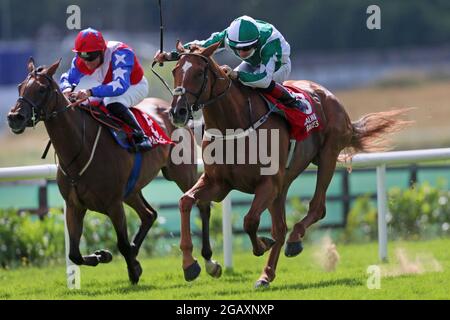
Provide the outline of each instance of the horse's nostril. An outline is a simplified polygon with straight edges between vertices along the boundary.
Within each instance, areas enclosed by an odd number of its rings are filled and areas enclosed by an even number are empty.
[[[12,115],[12,119],[10,120],[13,120],[21,122],[25,121],[25,117],[24,116],[20,114],[15,114],[17,115]]]
[[[187,110],[184,108],[180,108],[178,112],[179,115],[181,116],[185,116],[187,114]]]
[[[10,113],[7,115],[7,119],[8,123],[16,125],[21,125],[26,121],[25,116],[19,113]]]

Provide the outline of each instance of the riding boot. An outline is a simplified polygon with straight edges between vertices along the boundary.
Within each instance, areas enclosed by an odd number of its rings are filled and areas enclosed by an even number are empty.
[[[267,93],[282,103],[286,106],[292,108],[299,108],[303,113],[307,108],[304,102],[289,91],[281,84],[276,82],[272,80],[272,81],[268,88],[262,90]]]
[[[152,144],[140,126],[135,117],[129,108],[120,103],[112,103],[106,106],[113,114],[125,122],[129,126],[133,129],[133,134],[134,146],[128,151],[138,152],[148,150],[152,148]]]

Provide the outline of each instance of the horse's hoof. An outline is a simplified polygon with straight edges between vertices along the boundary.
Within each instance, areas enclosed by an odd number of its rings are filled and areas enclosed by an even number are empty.
[[[142,268],[139,262],[136,259],[136,261],[132,267],[128,267],[128,271],[129,279],[130,281],[133,285],[138,283],[141,275],[142,275]]]
[[[97,255],[100,263],[108,263],[112,261],[113,257],[110,251],[106,250],[97,250],[96,252],[95,250],[95,255]]]
[[[260,279],[262,280],[258,280],[255,284],[255,289],[266,289],[270,287],[268,286],[270,286],[268,281],[264,280]]]
[[[210,275],[215,278],[220,278],[222,274],[222,268],[220,264],[217,261],[213,260],[209,260],[207,261],[206,262],[206,272]]]
[[[288,257],[294,257],[301,253],[303,250],[302,242],[300,241],[296,241],[298,242],[288,242],[286,243],[285,252],[285,256]]]
[[[275,244],[275,240],[272,239],[267,237],[259,237],[259,239],[263,242],[264,246],[265,246],[264,251],[266,251],[270,250],[273,245]]]
[[[259,245],[259,247],[255,249],[254,247],[253,252],[253,254],[258,257],[263,255],[266,251],[270,250],[273,245],[275,244],[275,240],[265,237],[258,237]]]
[[[184,271],[184,277],[187,282],[192,281],[196,279],[199,275],[201,271],[201,268],[197,261],[195,259],[195,262],[187,268],[182,270]]]

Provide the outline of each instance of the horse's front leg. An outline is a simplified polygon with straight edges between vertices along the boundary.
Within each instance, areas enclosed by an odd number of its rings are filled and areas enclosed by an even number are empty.
[[[222,268],[220,264],[216,261],[211,259],[212,257],[212,251],[210,241],[210,236],[209,232],[210,228],[211,202],[200,202],[196,205],[199,209],[202,222],[202,249],[201,253],[205,261],[206,270],[208,274],[215,278],[219,278],[222,274]]]
[[[70,240],[69,259],[74,263],[78,265],[96,266],[100,263],[107,263],[112,260],[112,256],[110,252],[105,250],[101,250],[97,251],[93,254],[85,256],[82,256],[79,247],[80,239],[82,234],[83,226],[83,220],[86,212],[86,208],[82,208],[67,204],[66,213],[66,219],[69,236]]]
[[[205,174],[204,173],[194,186],[181,197],[179,204],[181,219],[181,230],[180,249],[182,250],[183,258],[182,265],[184,272],[185,281],[191,281],[198,277],[201,271],[201,269],[197,261],[192,255],[193,247],[191,235],[190,220],[190,215],[193,205],[198,201],[205,203],[217,198],[221,192],[224,197],[228,192],[224,188],[210,179]],[[209,253],[207,247],[205,253]],[[203,238],[203,243],[205,243],[205,238]],[[205,259],[208,258],[206,254]],[[209,244],[209,238],[208,240],[208,246]]]
[[[276,188],[272,178],[268,177],[261,182],[255,189],[255,196],[252,202],[250,210],[244,218],[244,231],[248,234],[253,246],[253,252],[255,256],[260,256],[270,249],[275,242],[275,241],[269,238],[256,236],[259,227],[261,214],[264,212],[273,201],[276,195]]]

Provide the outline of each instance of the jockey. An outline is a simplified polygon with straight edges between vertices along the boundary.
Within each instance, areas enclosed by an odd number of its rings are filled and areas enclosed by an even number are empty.
[[[243,61],[238,67],[233,70],[227,65],[221,67],[230,78],[234,80],[238,80],[243,84],[250,87],[255,88],[267,93],[289,107],[304,109],[303,103],[287,90],[281,83],[287,80],[291,71],[290,50],[290,46],[279,31],[272,25],[266,22],[254,19],[248,16],[241,16],[233,21],[229,27],[221,32],[214,33],[207,39],[203,41],[196,40],[188,43],[183,46],[187,49],[193,44],[206,47],[216,43],[221,42],[219,49],[230,49],[237,57]],[[154,59],[159,62],[178,60],[179,56],[177,52],[157,52]]]
[[[148,96],[148,83],[145,77],[144,72],[136,56],[131,48],[122,42],[110,41],[106,42],[100,32],[91,28],[80,31],[76,38],[73,52],[77,53],[72,62],[70,70],[62,75],[60,81],[60,87],[66,97],[70,99],[84,99],[91,97],[102,98],[105,105],[110,112],[122,120],[133,129],[133,134],[135,145],[133,151],[145,150],[151,148],[151,143],[129,108],[138,104]],[[72,92],[83,76],[90,76],[100,84],[87,90],[81,90],[77,92]]]

